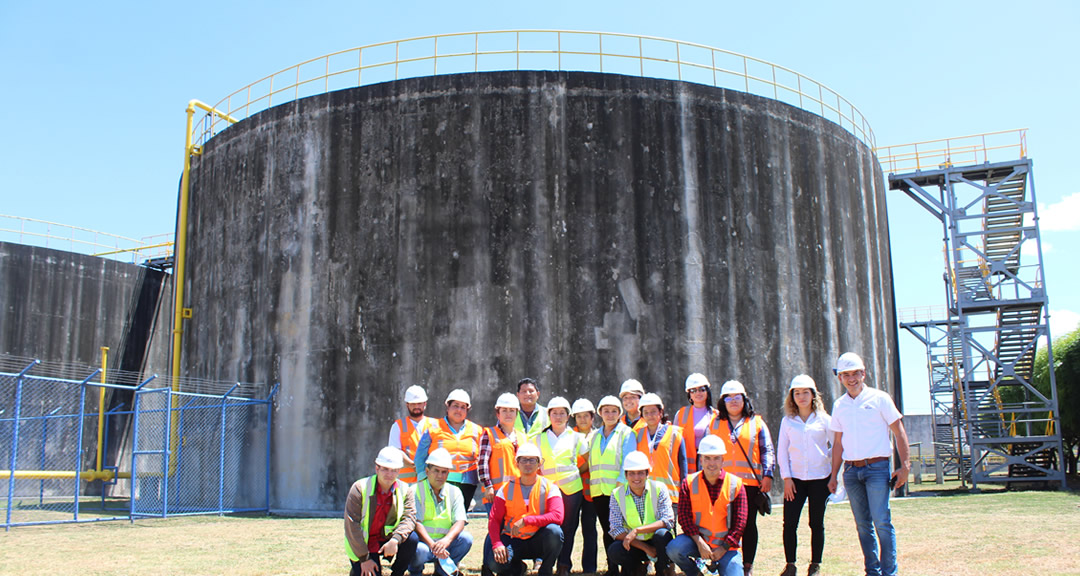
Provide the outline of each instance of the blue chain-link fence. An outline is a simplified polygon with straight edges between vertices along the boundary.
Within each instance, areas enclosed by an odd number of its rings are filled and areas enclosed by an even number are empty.
[[[54,374],[38,375],[39,363],[29,362],[21,370],[10,370],[12,361],[0,362],[0,515],[6,528],[22,525],[125,519],[152,516],[269,511],[269,448],[274,388],[263,398],[244,397],[258,388],[237,385],[222,394],[186,392],[164,387],[152,377],[140,383],[93,382],[100,372],[83,369],[83,379]]]

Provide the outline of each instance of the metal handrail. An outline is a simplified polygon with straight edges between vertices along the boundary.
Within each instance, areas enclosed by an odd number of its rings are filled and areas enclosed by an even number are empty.
[[[828,87],[789,68],[738,53],[699,44],[649,36],[598,32],[550,30],[502,30],[425,36],[362,46],[313,58],[264,77],[224,97],[212,107],[239,121],[269,107],[309,96],[386,81],[434,75],[505,70],[567,70],[621,73],[645,77],[664,78],[735,89],[783,101],[837,123],[872,148],[876,147],[874,133],[864,115],[853,104]],[[192,132],[192,141],[199,147],[229,125],[223,118],[209,113],[202,117]]]
[[[971,165],[990,162],[993,158],[1006,159],[1025,158],[1027,149],[1026,140],[1027,129],[1016,129],[957,137],[881,147],[875,149],[880,163],[890,173],[901,173],[931,169],[938,169],[956,165]]]
[[[172,241],[150,243],[145,239],[141,240],[76,226],[19,216],[0,214],[0,221],[12,221],[8,226],[0,226],[0,241],[10,238],[20,243],[42,245],[47,248],[65,248],[69,251],[98,256],[110,256],[117,260],[135,262],[142,258],[166,256],[171,254]],[[164,235],[159,235],[152,238],[159,239]]]

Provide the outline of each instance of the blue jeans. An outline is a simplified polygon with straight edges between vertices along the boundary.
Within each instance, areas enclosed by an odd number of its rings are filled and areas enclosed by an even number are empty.
[[[491,571],[500,576],[524,574],[524,560],[540,558],[542,562],[538,572],[539,576],[551,576],[563,546],[563,535],[560,525],[550,524],[538,530],[532,537],[525,539],[512,538],[506,534],[502,534],[500,539],[507,549],[508,553],[507,563],[501,564],[495,562],[490,536],[485,538],[483,554],[484,563]]]
[[[616,540],[608,547],[607,554],[610,569],[615,566],[619,566],[623,575],[631,573],[627,568],[633,565],[639,565],[649,560],[644,551],[635,547],[625,550],[622,540]],[[666,566],[670,564],[666,549],[667,544],[672,541],[672,534],[666,529],[661,529],[656,531],[650,539],[644,542],[656,547],[656,573],[660,574]]]
[[[695,558],[700,557],[697,545],[693,539],[684,534],[680,534],[667,545],[667,555],[683,572],[687,576],[700,576],[701,573],[696,564]],[[730,550],[719,561],[718,573],[722,576],[743,576],[743,567],[742,558],[738,550]]]
[[[853,513],[864,558],[865,572],[867,576],[896,576],[897,570],[896,534],[891,521],[889,480],[891,475],[889,461],[885,460],[861,467],[857,467],[846,464],[843,475],[844,483]],[[878,548],[880,540],[880,557]]]
[[[410,563],[409,570],[410,576],[421,576],[425,564],[430,562],[434,563],[436,576],[449,576],[442,567],[439,562],[426,543],[420,541],[417,545],[416,552]],[[456,565],[460,565],[462,560],[470,550],[473,543],[473,538],[468,532],[462,531],[447,548],[450,558]]]

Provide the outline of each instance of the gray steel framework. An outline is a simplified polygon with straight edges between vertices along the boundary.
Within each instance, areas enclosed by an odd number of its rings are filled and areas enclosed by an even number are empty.
[[[901,327],[916,337],[926,348],[928,372],[930,376],[930,394],[933,422],[932,434],[935,459],[940,473],[946,475],[954,475],[963,482],[967,477],[967,472],[970,468],[970,451],[965,442],[958,383],[961,354],[958,325],[948,320],[932,320],[901,323]]]
[[[941,409],[961,422],[965,438],[958,445],[957,466],[965,466],[965,451],[970,451],[970,469],[966,470],[975,486],[980,482],[1055,481],[1064,488],[1064,477],[1056,386],[1051,369],[1049,391],[1039,391],[1032,382],[1036,346],[1041,337],[1050,342],[1047,318],[1048,302],[1043,280],[1042,255],[1030,158],[965,166],[943,165],[937,169],[889,175],[890,189],[902,190],[942,222],[946,245],[946,292],[950,318],[933,323],[935,332],[944,331],[944,336],[933,335],[930,326],[923,326],[928,355],[946,349],[942,373],[935,374],[931,355],[931,394],[942,401]],[[953,407],[947,407],[945,387],[952,387]]]

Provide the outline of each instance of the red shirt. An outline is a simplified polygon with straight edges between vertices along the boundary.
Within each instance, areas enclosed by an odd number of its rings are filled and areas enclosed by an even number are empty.
[[[562,524],[564,517],[564,505],[560,491],[554,487],[549,493],[546,503],[546,513],[538,516],[527,516],[525,522],[531,526],[545,526],[549,524]],[[503,546],[501,539],[503,521],[506,513],[506,503],[505,499],[496,494],[489,516],[488,532],[493,550]]]
[[[387,542],[389,538],[384,534],[386,521],[393,503],[394,484],[384,493],[381,489],[376,480],[376,486],[375,495],[376,503],[371,515],[371,523],[369,529],[368,540],[368,548],[369,554],[376,554],[383,544]]]
[[[730,548],[739,547],[747,520],[748,506],[745,488],[738,491],[734,504],[734,517],[732,526],[724,540]],[[678,506],[678,521],[684,534],[692,538],[700,533],[696,524],[691,504],[691,494],[687,479],[683,479],[680,486],[680,498]],[[715,484],[710,483],[703,475],[710,499],[713,503],[719,495],[726,472],[721,471],[718,480]]]

